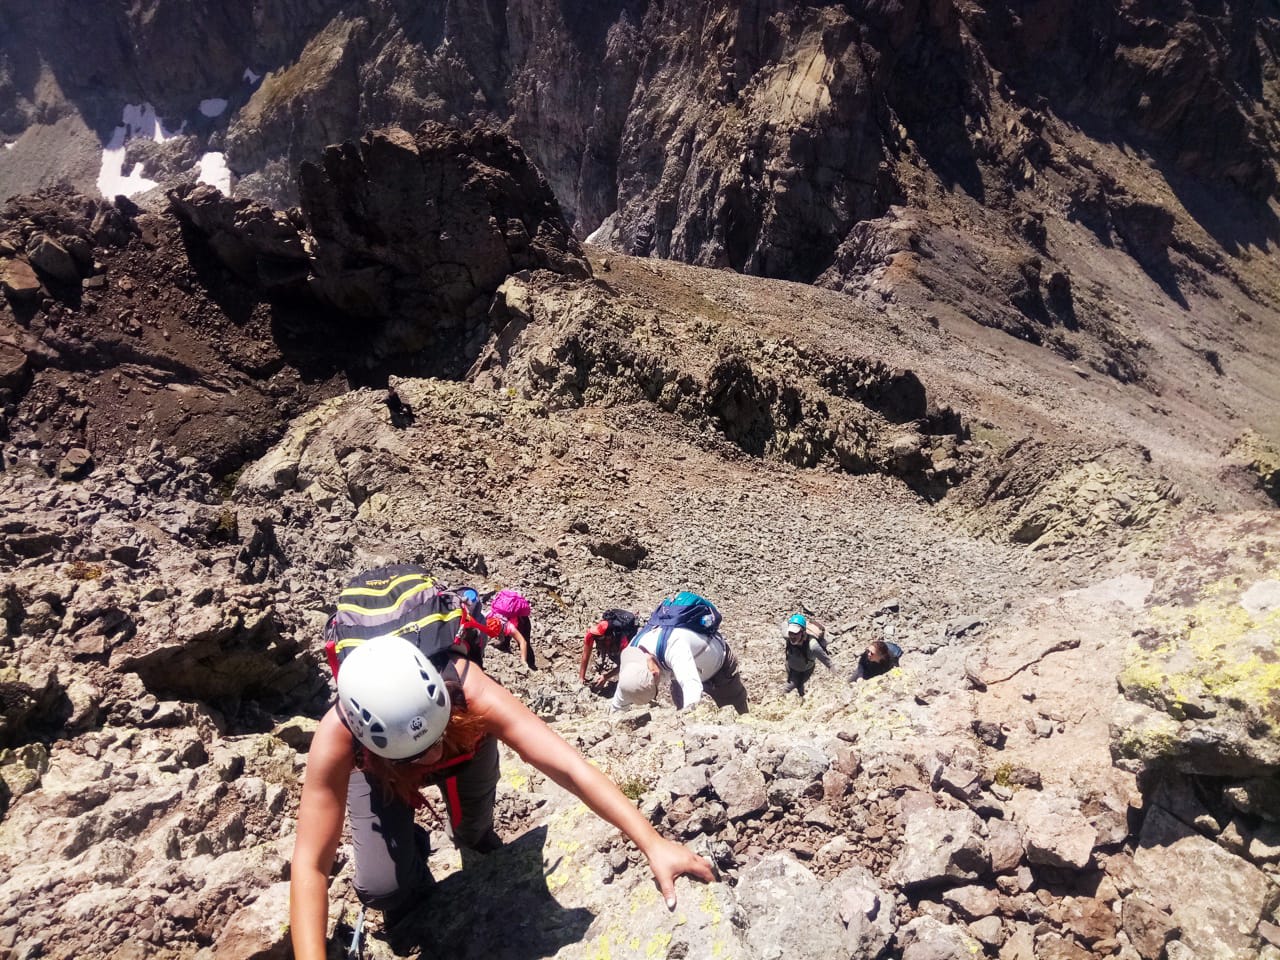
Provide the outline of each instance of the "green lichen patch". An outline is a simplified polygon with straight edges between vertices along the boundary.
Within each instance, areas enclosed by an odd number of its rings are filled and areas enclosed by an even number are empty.
[[[1119,680],[1124,691],[1133,698],[1161,707],[1178,719],[1193,718],[1218,705],[1244,711],[1261,719],[1274,734],[1280,726],[1280,608],[1255,614],[1239,603],[1240,587],[1217,580],[1205,586],[1201,602],[1189,609],[1158,607],[1151,609],[1151,621],[1162,642],[1148,651],[1139,644],[1131,650]]]

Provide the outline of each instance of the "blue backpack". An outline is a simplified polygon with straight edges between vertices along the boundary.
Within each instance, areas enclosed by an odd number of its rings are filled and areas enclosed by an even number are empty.
[[[666,667],[665,655],[668,640],[672,630],[677,628],[688,629],[706,636],[715,635],[722,620],[722,615],[712,603],[699,595],[683,590],[670,600],[665,600],[652,614],[643,629],[636,634],[632,644],[645,633],[657,628],[660,632],[656,658],[661,666]]]

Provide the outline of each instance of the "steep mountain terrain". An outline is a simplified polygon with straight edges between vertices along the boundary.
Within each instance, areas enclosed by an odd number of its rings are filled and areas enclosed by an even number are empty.
[[[393,558],[424,562],[446,579],[519,586],[535,598],[541,671],[499,659],[493,669],[640,800],[648,816],[713,857],[723,878],[666,915],[627,846],[511,756],[499,803],[507,850],[463,869],[442,840],[432,862],[449,909],[424,912],[421,947],[462,956],[1064,956],[1272,956],[1276,951],[1275,593],[1274,449],[1266,439],[1268,401],[1224,347],[1222,376],[1157,393],[1178,360],[1156,355],[1144,383],[1105,377],[961,316],[923,323],[908,298],[862,296],[581,249],[562,228],[549,192],[518,150],[491,132],[425,127],[415,136],[389,130],[329,151],[292,216],[203,188],[174,190],[167,214],[55,192],[11,202],[5,213],[5,654],[0,854],[7,869],[0,944],[15,956],[283,956],[291,823],[310,725],[330,694],[315,636],[344,577]],[[684,583],[721,601],[754,704],[746,719],[655,710],[613,719],[575,680],[576,638],[604,605],[645,606]],[[831,622],[837,673],[818,676],[805,702],[783,693],[777,624],[800,604]],[[865,643],[883,636],[909,651],[899,672],[861,685],[844,680]],[[334,880],[335,939],[349,937],[357,908],[343,873]],[[370,956],[392,956],[374,918]]]
[[[498,123],[517,138],[550,185],[575,233],[630,253],[821,285],[878,301],[891,291],[931,323],[958,315],[1046,347],[1083,367],[1126,381],[1148,378],[1153,358],[1175,354],[1202,378],[1216,376],[1224,341],[1258,356],[1254,318],[1274,312],[1280,12],[1275,3],[1036,3],[1020,9],[956,2],[809,4],[703,2],[676,6],[635,2],[370,3],[353,10],[337,2],[124,5],[95,3],[0,11],[0,137],[0,196],[57,183],[138,194],[142,203],[164,206],[161,185],[202,177],[239,196],[284,205],[301,197],[297,168],[328,145],[390,123],[412,130],[424,120]],[[1262,387],[1265,361],[1237,373]]]
[[[343,580],[376,562],[421,561],[447,581],[522,588],[534,602],[538,672],[494,653],[492,671],[624,787],[652,821],[713,859],[720,882],[680,885],[677,911],[664,909],[635,850],[544,777],[507,752],[497,811],[505,849],[461,861],[430,816],[437,887],[413,942],[391,944],[373,912],[364,956],[632,958],[1280,958],[1280,377],[1280,267],[1276,254],[1280,10],[1275,3],[687,3],[604,2],[123,4],[98,1],[0,9],[0,192],[0,280],[0,957],[286,957],[288,858],[310,730],[332,693],[317,636]],[[579,637],[604,606],[648,607],[686,585],[721,603],[753,704],[748,716],[660,706],[614,716],[576,681]],[[817,673],[804,702],[784,692],[780,624],[801,606],[830,625],[835,673]],[[882,637],[905,647],[901,668],[872,682],[846,682],[861,649]],[[358,916],[345,845],[331,888],[335,956]]]

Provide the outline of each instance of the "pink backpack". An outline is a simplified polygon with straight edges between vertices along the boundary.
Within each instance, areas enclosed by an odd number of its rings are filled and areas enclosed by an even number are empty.
[[[531,607],[529,602],[523,595],[516,591],[508,589],[503,589],[494,596],[490,604],[490,610],[491,614],[505,618],[511,621],[518,621],[522,618],[529,618],[531,614]]]

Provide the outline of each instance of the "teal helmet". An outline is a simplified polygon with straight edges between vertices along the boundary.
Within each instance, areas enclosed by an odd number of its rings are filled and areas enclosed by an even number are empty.
[[[807,619],[804,614],[797,613],[790,616],[788,620],[788,626],[797,626],[801,628],[807,628]]]

